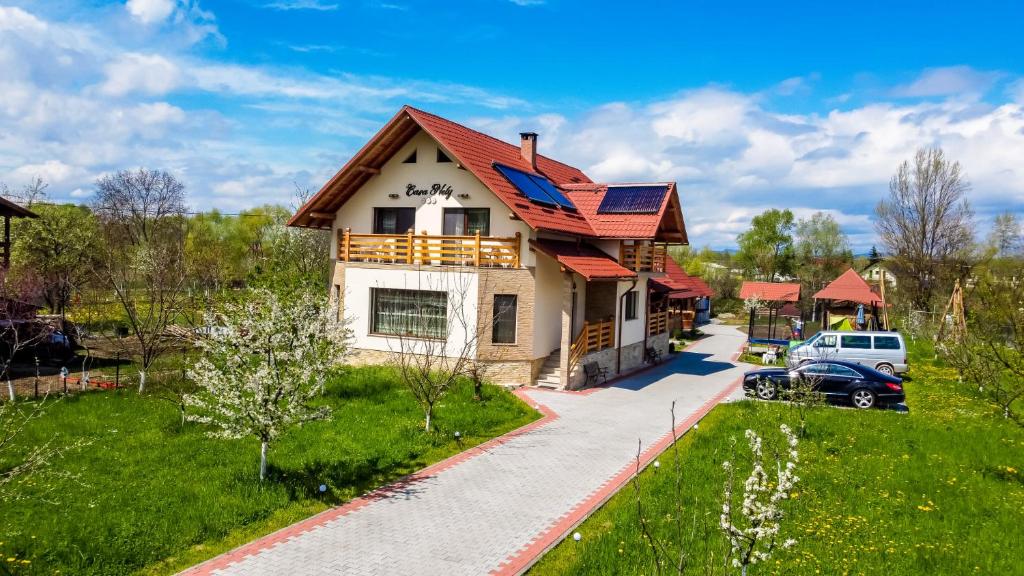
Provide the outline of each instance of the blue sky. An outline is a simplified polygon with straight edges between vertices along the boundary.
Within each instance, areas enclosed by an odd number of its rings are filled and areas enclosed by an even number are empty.
[[[995,213],[1011,209],[1024,217],[1024,60],[1018,30],[1024,11],[1019,3],[863,2],[681,2],[609,4],[547,0],[435,2],[316,0],[131,0],[116,2],[65,0],[0,2],[0,176],[14,190],[38,175],[51,183],[50,196],[56,200],[88,201],[96,177],[115,169],[139,166],[169,169],[185,181],[194,207],[234,210],[266,202],[289,203],[294,185],[316,189],[402,104],[410,103],[513,141],[523,128],[540,132],[540,151],[579,166],[597,180],[678,180],[692,243],[727,248],[755,213],[769,207],[791,207],[801,217],[820,209],[833,212],[860,252],[875,242],[870,216],[896,166],[921,146],[941,146],[965,167],[982,235]]]

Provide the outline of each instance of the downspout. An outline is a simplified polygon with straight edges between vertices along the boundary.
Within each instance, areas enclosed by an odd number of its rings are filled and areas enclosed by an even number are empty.
[[[620,296],[619,307],[619,318],[617,324],[616,370],[616,374],[621,373],[621,352],[622,344],[621,339],[622,331],[622,327],[624,319],[624,300],[627,294],[635,288],[638,282],[638,278],[634,278],[629,289]]]
[[[647,286],[645,302],[645,319],[643,332],[644,336],[643,343],[643,354],[646,355],[648,339],[648,335],[650,322],[650,300],[652,291],[650,283],[648,281]]]

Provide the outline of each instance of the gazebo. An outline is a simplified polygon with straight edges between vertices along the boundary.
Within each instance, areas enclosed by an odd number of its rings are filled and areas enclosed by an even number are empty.
[[[813,296],[816,302],[820,300],[825,303],[823,315],[823,328],[853,329],[859,328],[857,320],[859,306],[870,307],[870,314],[863,314],[863,326],[867,328],[888,329],[883,321],[885,306],[884,295],[869,285],[854,269],[850,268]],[[883,317],[879,317],[879,305],[882,309]]]
[[[752,308],[750,312],[748,330],[748,340],[749,344],[784,346],[789,346],[789,339],[778,338],[777,334],[779,313],[785,305],[799,303],[801,287],[799,283],[779,283],[744,281],[740,288],[739,297],[744,300],[752,298],[763,301],[767,303],[767,324],[764,330],[754,330],[761,327],[755,325],[755,318],[760,311]]]
[[[10,232],[10,222],[11,218],[34,218],[38,217],[36,214],[0,196],[0,216],[2,216],[4,221],[4,230],[2,242],[0,242],[0,265],[5,269],[9,268],[10,260],[11,247]]]

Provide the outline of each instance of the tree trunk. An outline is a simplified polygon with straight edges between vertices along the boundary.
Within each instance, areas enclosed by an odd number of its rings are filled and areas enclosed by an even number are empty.
[[[431,429],[432,406],[428,406],[425,412],[425,431],[430,433]]]
[[[8,376],[7,383],[9,396],[11,403],[16,401],[15,389],[13,383]]]
[[[260,465],[260,481],[263,481],[266,477],[267,466],[267,462],[268,442],[263,440],[261,444]]]
[[[138,392],[140,395],[144,393],[146,376],[145,371],[139,370],[139,387]]]

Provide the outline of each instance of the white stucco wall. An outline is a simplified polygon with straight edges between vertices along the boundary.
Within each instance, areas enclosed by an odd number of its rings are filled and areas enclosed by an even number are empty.
[[[456,356],[460,354],[472,330],[477,326],[478,276],[472,271],[436,268],[417,270],[362,268],[351,266],[345,268],[345,313],[353,333],[353,347],[384,351],[403,351],[398,339],[370,334],[371,324],[371,288],[382,288],[443,291],[448,293],[449,336],[447,340],[447,355]],[[410,338],[411,351],[422,353],[424,344]],[[463,314],[461,320],[456,314]],[[475,356],[475,348],[470,354]]]
[[[560,271],[560,267],[553,259],[546,256],[540,256],[535,259],[536,265],[535,275],[536,289],[534,312],[534,335],[533,350],[535,358],[546,356],[556,349],[560,347],[562,312],[562,299],[564,276]]]
[[[498,237],[513,237],[517,231],[521,233],[520,259],[523,266],[534,266],[535,255],[529,251],[527,241],[532,230],[523,222],[509,218],[511,210],[467,170],[459,169],[456,162],[440,163],[436,162],[438,145],[427,133],[420,131],[381,168],[381,173],[371,177],[364,186],[338,210],[332,229],[332,238],[337,239],[337,230],[348,228],[354,233],[373,233],[373,207],[416,207],[415,232],[441,235],[443,231],[443,208],[490,208],[490,235]],[[406,196],[408,184],[414,184],[417,189],[429,189],[435,184],[448,184],[454,191],[448,199],[441,196]],[[413,151],[417,151],[417,162],[409,164],[402,163]],[[337,258],[337,241],[332,241],[331,258]],[[389,194],[399,194],[397,199],[390,198]],[[459,194],[468,194],[469,198],[459,198]]]
[[[641,274],[634,289],[638,292],[637,309],[637,318],[633,320],[622,321],[621,332],[621,346],[643,341],[644,337],[647,302],[647,275]],[[631,287],[632,281],[617,281],[616,319],[624,318],[624,313],[618,308],[624,303],[623,296]]]

